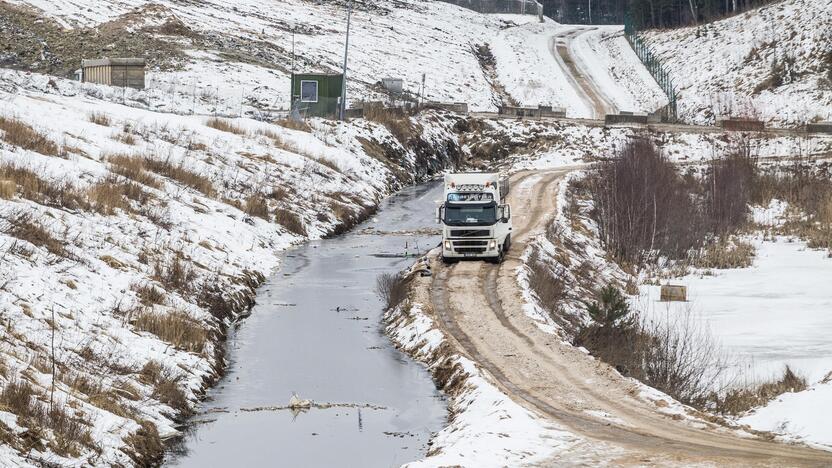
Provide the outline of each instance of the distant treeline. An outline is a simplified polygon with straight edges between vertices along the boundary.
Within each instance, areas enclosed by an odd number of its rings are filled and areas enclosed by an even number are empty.
[[[650,28],[665,28],[704,23],[774,2],[779,0],[542,0],[545,15],[563,23],[594,24],[623,24],[627,15],[638,29]]]

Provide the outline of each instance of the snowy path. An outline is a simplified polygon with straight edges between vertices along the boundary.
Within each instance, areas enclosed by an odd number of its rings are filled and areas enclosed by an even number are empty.
[[[555,209],[556,191],[563,171],[549,171],[524,190],[521,180],[528,175],[520,175],[514,185],[521,188],[509,196],[515,207],[515,235],[511,253],[504,264],[496,266],[470,262],[446,267],[436,264],[433,283],[422,285],[428,288],[435,319],[458,352],[478,363],[493,379],[500,389],[526,408],[544,416],[557,425],[606,446],[612,445],[622,450],[593,455],[588,461],[593,464],[605,461],[617,466],[717,464],[736,466],[789,466],[820,465],[832,462],[832,454],[748,437],[742,438],[712,425],[695,426],[660,414],[645,401],[635,397],[638,393],[632,381],[623,378],[609,367],[588,357],[575,348],[561,343],[551,335],[543,332],[522,313],[525,301],[516,281],[516,270],[522,263],[521,255],[528,243],[542,227],[547,214]],[[565,453],[550,461],[559,464],[575,462]]]
[[[596,83],[592,74],[587,71],[586,58],[575,54],[573,50],[574,41],[577,37],[595,29],[591,27],[578,27],[567,29],[551,38],[551,50],[554,58],[566,73],[569,81],[574,90],[586,106],[586,114],[582,116],[598,119],[603,119],[604,115],[615,112],[615,106],[612,102],[601,90]]]

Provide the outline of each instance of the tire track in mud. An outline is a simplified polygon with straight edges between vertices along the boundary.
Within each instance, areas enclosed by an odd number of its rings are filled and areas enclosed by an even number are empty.
[[[677,423],[623,393],[616,398],[615,391],[624,392],[619,382],[597,369],[588,373],[577,360],[570,361],[568,355],[555,358],[569,350],[558,344],[556,337],[521,329],[528,322],[515,302],[506,305],[501,293],[505,294],[507,285],[517,290],[512,265],[519,266],[519,257],[513,254],[505,264],[496,266],[481,264],[473,269],[470,263],[441,268],[432,280],[430,298],[440,323],[460,350],[490,374],[500,388],[524,406],[560,423],[585,437],[623,447],[630,458],[617,458],[616,464],[656,464],[725,463],[733,465],[772,466],[830,466],[832,454],[800,447],[768,442],[756,439],[741,439],[730,434],[711,432]],[[523,202],[529,206],[530,215],[518,230],[512,251],[522,253],[531,230],[541,225],[547,211],[546,197],[552,193],[551,185],[558,182],[563,172],[555,172],[537,182]],[[493,316],[487,337],[472,338],[471,332],[483,333],[483,322],[474,321],[451,302],[467,299],[455,293],[455,289],[467,296],[480,295],[469,299],[485,306],[476,308],[474,314]],[[593,416],[585,411],[595,408],[623,419],[622,424]],[[512,349],[513,354],[497,354],[500,339],[504,349]],[[557,392],[574,394],[566,398],[558,397]],[[537,370],[551,371],[545,375],[535,375]],[[517,186],[530,175],[523,174]],[[595,361],[594,366],[605,366]]]

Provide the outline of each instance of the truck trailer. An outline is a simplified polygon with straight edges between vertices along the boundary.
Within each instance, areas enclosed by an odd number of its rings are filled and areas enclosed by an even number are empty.
[[[437,223],[442,224],[442,258],[445,263],[451,263],[463,259],[483,259],[498,263],[502,261],[510,246],[512,226],[510,206],[504,202],[510,188],[508,178],[496,173],[453,173],[445,175],[443,201],[436,211]]]

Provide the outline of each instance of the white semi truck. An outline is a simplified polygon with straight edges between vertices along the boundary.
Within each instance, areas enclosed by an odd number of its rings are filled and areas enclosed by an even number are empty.
[[[442,258],[444,262],[450,263],[463,259],[485,259],[495,262],[501,262],[510,245],[512,227],[510,206],[504,202],[509,189],[508,178],[496,173],[455,173],[445,175],[443,203],[437,208],[437,222],[442,225]]]

